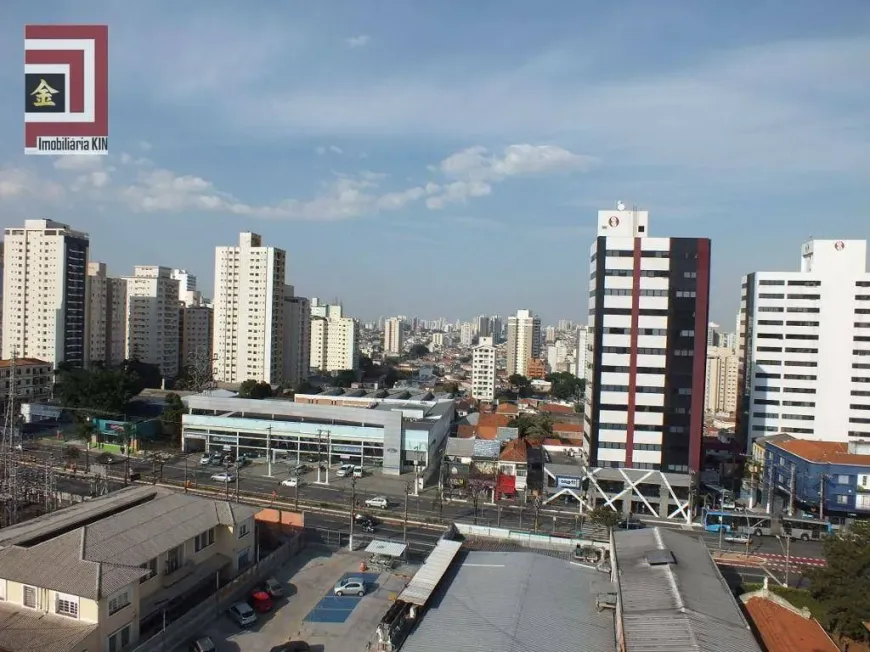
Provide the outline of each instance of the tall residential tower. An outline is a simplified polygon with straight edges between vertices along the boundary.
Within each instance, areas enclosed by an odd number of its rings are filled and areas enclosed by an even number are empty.
[[[524,376],[528,376],[529,362],[533,359],[540,359],[542,354],[541,329],[541,321],[539,317],[535,316],[528,310],[518,310],[516,315],[508,318],[507,337],[507,376],[518,374]]]

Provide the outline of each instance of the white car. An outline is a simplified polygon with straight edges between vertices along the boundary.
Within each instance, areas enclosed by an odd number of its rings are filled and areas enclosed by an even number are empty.
[[[350,476],[353,472],[354,466],[350,464],[342,464],[339,468],[337,472],[337,477],[345,477]]]
[[[208,454],[206,454],[201,457],[200,461],[200,465],[203,466],[207,466],[211,464],[212,462],[212,457]]]
[[[333,591],[335,596],[351,595],[364,596],[366,592],[366,585],[364,579],[356,577],[348,577],[348,578],[341,580],[334,585]]]
[[[363,467],[361,466],[354,466],[353,469],[352,474],[353,472],[353,477],[358,478],[362,478],[364,474]]]
[[[730,534],[724,537],[724,540],[729,543],[736,544],[740,544],[745,545],[750,543],[751,539],[749,535],[744,533],[733,533],[735,534]]]
[[[281,482],[281,486],[288,487],[298,487],[300,483],[298,477],[291,477],[286,479]]]
[[[222,482],[227,483],[232,482],[236,479],[231,473],[221,472],[223,473],[218,473],[211,476],[211,480],[218,482]]]
[[[366,506],[371,507],[383,509],[387,509],[389,507],[389,503],[388,499],[384,496],[378,496],[366,500],[365,502]]]

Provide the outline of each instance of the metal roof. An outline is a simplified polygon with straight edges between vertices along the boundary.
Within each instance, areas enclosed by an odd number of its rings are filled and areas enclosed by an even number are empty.
[[[616,650],[613,610],[596,611],[596,595],[614,591],[607,574],[572,564],[565,560],[529,552],[473,552],[467,553],[456,571],[441,588],[402,647],[403,652],[480,652],[484,651],[513,652],[611,652]]]
[[[626,652],[762,652],[737,603],[714,563],[703,541],[698,538],[659,528],[619,532],[614,535]]]
[[[472,457],[474,450],[474,439],[465,439],[452,437],[447,440],[446,450],[445,455],[455,457],[469,458]]]
[[[365,550],[367,553],[384,555],[391,557],[398,557],[402,556],[408,546],[403,543],[380,540],[372,540]]]
[[[500,452],[501,442],[494,440],[473,439],[473,458],[497,460]]]
[[[461,542],[446,540],[440,540],[427,558],[423,565],[412,578],[406,587],[397,598],[402,601],[420,606],[425,605],[452,562],[461,547]]]
[[[500,442],[504,443],[518,438],[519,434],[519,429],[515,427],[508,427],[498,427],[497,430],[496,439]]]

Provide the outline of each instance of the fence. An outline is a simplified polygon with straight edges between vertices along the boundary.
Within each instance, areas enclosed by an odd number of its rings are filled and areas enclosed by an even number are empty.
[[[213,598],[201,603],[173,622],[167,625],[165,629],[134,648],[133,652],[181,652],[186,650],[191,639],[213,622],[215,618],[248,593],[253,587],[292,557],[298,554],[304,546],[304,538],[297,534],[292,540],[284,544],[270,554],[253,565],[220,589]]]
[[[509,529],[484,526],[469,525],[464,523],[456,523],[455,526],[459,533],[467,537],[480,537],[500,540],[526,547],[565,551],[573,550],[579,543],[607,549],[609,545],[603,542],[584,540],[572,538],[556,537],[544,534],[535,534],[527,532],[515,531]]]
[[[408,561],[421,561],[435,548],[436,540],[424,541],[411,537],[406,541],[400,536],[386,536],[382,534],[374,536],[357,532],[354,535],[354,551],[364,549],[373,539],[384,541],[403,542],[407,544],[406,553]],[[305,528],[306,546],[321,546],[333,551],[349,547],[349,532],[324,528]]]

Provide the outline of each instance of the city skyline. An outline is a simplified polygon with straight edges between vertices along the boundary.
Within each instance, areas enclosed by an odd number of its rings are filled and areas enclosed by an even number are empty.
[[[740,277],[750,271],[792,268],[798,246],[811,237],[849,239],[868,237],[860,209],[870,197],[860,171],[870,168],[867,121],[860,112],[868,91],[853,81],[868,74],[870,7],[846,1],[835,16],[808,2],[791,3],[786,16],[773,4],[747,12],[744,7],[662,8],[631,2],[614,9],[568,4],[546,16],[521,3],[422,6],[388,3],[389,11],[371,12],[364,2],[298,9],[266,2],[254,9],[211,3],[208,22],[198,10],[154,1],[130,13],[101,2],[87,7],[53,0],[37,8],[11,7],[0,38],[0,81],[10,87],[20,83],[21,25],[30,22],[107,23],[110,30],[110,155],[106,157],[24,157],[20,148],[21,104],[11,95],[0,100],[0,200],[5,228],[44,216],[91,235],[90,260],[106,262],[112,276],[128,276],[136,264],[191,269],[205,296],[213,294],[213,251],[249,229],[288,253],[288,279],[301,297],[341,298],[348,313],[366,321],[389,315],[509,315],[527,306],[549,323],[563,318],[584,324],[587,305],[585,253],[595,237],[595,214],[620,200],[651,212],[654,236],[712,239],[711,319],[731,331],[740,298]],[[483,274],[493,278],[485,305],[476,293],[454,291]],[[614,34],[646,20],[649,24],[625,49],[612,47]],[[527,267],[544,259],[549,284]]]

